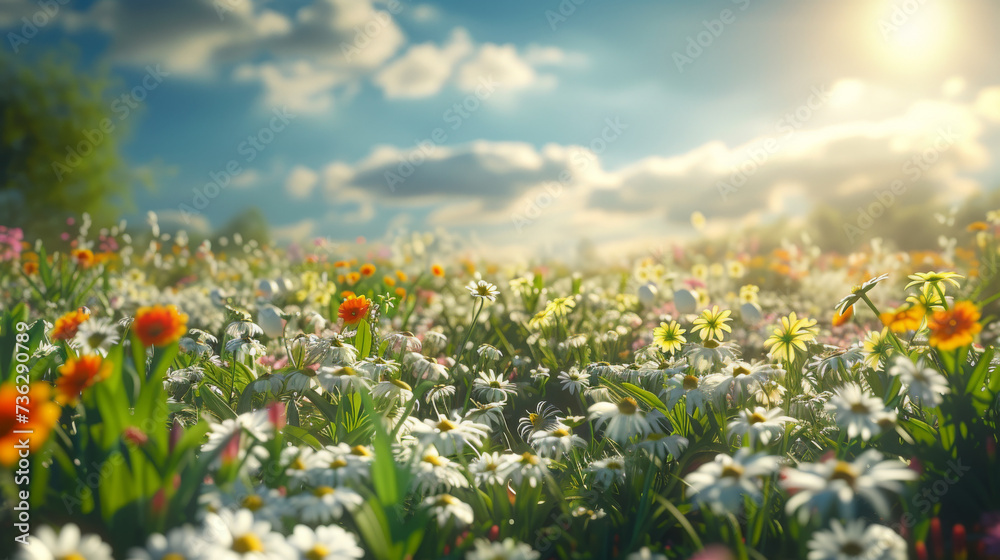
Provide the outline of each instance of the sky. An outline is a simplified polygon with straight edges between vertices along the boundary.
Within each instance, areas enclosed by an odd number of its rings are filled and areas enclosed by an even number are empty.
[[[136,187],[134,220],[150,211],[191,231],[209,231],[253,205],[265,212],[277,240],[381,238],[393,231],[445,229],[491,250],[560,254],[586,240],[607,251],[621,251],[693,235],[692,212],[702,212],[709,230],[728,231],[785,217],[801,221],[817,204],[860,213],[882,200],[888,213],[931,200],[947,204],[1000,184],[1000,126],[999,3],[988,0],[739,0],[679,1],[541,0],[497,2],[380,0],[80,0],[0,0],[0,29],[10,52],[39,54],[72,43],[86,62],[107,63],[120,79],[115,96],[133,108],[114,113],[132,130],[123,152],[130,164],[154,169],[154,191]]]

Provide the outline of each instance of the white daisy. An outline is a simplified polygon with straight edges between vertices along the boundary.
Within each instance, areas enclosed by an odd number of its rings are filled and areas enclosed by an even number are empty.
[[[710,399],[713,386],[709,383],[705,383],[706,379],[693,375],[676,374],[666,380],[661,396],[667,407],[671,409],[679,402],[681,398],[685,398],[687,414],[691,415],[697,410],[705,411],[705,405]]]
[[[558,461],[564,453],[570,453],[573,448],[582,447],[586,447],[586,442],[580,437],[572,433],[572,429],[558,422],[549,429],[538,431],[534,433],[529,437],[529,441],[538,454],[546,457],[550,457]]]
[[[460,419],[457,413],[453,413],[452,418],[439,414],[437,419],[424,419],[422,423],[414,426],[417,437],[423,445],[433,446],[444,455],[451,455],[467,446],[478,448],[482,446],[482,440],[488,437],[489,429],[486,425]]]
[[[691,496],[700,507],[709,506],[715,513],[737,512],[742,509],[744,497],[748,496],[757,503],[761,498],[760,478],[773,475],[779,465],[779,459],[764,453],[753,454],[748,448],[741,448],[732,456],[721,454],[717,455],[714,461],[704,464],[684,478],[690,487]]]
[[[507,473],[510,468],[513,456],[505,455],[495,452],[491,453],[483,453],[469,465],[469,472],[473,474],[477,485],[503,485],[506,481],[507,477]]]
[[[216,545],[208,554],[213,560],[239,560],[243,559],[262,560],[285,560],[295,556],[295,552],[286,542],[284,536],[271,530],[271,524],[266,521],[256,520],[250,510],[242,509],[235,511],[223,510],[218,513],[209,513],[204,522],[206,538]]]
[[[412,468],[413,482],[414,488],[419,492],[426,494],[445,492],[457,488],[465,488],[469,486],[469,482],[463,474],[458,465],[442,455],[432,446],[427,446],[419,455],[419,459]]]
[[[304,492],[288,498],[290,507],[295,510],[298,518],[305,523],[312,525],[325,524],[338,520],[342,517],[345,511],[350,512],[354,510],[362,504],[364,500],[361,495],[349,488],[345,487],[317,486],[310,491]]]
[[[207,560],[205,554],[209,545],[201,536],[201,532],[189,525],[185,525],[173,529],[165,534],[155,533],[149,536],[145,548],[133,548],[128,553],[127,560],[175,560],[179,558],[186,560]]]
[[[508,479],[518,488],[526,481],[532,488],[536,488],[541,479],[548,475],[548,466],[551,461],[547,458],[536,455],[529,452],[525,452],[519,455],[515,454],[509,454],[506,456],[509,462],[509,467],[507,470]]]
[[[890,528],[875,524],[866,526],[864,520],[852,520],[843,525],[837,520],[833,520],[830,529],[815,532],[808,544],[809,548],[808,560],[906,560],[908,556],[907,542]]]
[[[614,482],[624,482],[625,478],[625,462],[623,456],[620,455],[594,461],[586,468],[587,472],[594,474],[594,484],[605,489],[609,488]]]
[[[688,439],[676,434],[670,435],[659,433],[651,433],[644,439],[636,443],[636,448],[643,450],[651,456],[659,460],[666,460],[668,457],[679,458],[688,445]]]
[[[567,371],[561,372],[557,378],[561,383],[562,388],[572,394],[582,394],[589,386],[589,378],[574,367]]]
[[[497,297],[500,293],[496,286],[483,280],[479,280],[477,281],[470,281],[466,288],[473,297],[483,300],[488,300],[491,302],[495,302]]]
[[[445,527],[449,522],[453,520],[456,527],[465,527],[473,522],[474,516],[472,508],[467,504],[448,494],[439,494],[441,495],[432,496],[425,498],[422,502],[425,507],[429,507],[432,515],[435,519],[440,527]]]
[[[940,373],[934,369],[921,364],[916,364],[907,357],[897,355],[889,371],[889,375],[898,376],[906,389],[910,398],[927,406],[938,406],[943,400],[942,395],[950,393],[950,388],[946,378]]]
[[[876,450],[870,449],[861,454],[852,463],[832,457],[819,463],[804,463],[795,468],[785,469],[780,485],[793,494],[786,503],[786,508],[789,513],[799,510],[800,519],[806,519],[815,512],[826,513],[835,502],[839,504],[839,511],[845,517],[853,517],[856,498],[860,497],[872,506],[875,511],[884,517],[889,515],[890,505],[883,492],[901,493],[904,489],[902,482],[917,479],[917,473],[898,460],[882,460],[882,454]]]
[[[604,402],[599,402],[592,405],[588,408],[590,419],[596,419],[597,428],[606,423],[605,436],[622,444],[634,435],[644,436],[651,431],[650,423],[645,419],[645,415],[639,409],[636,400],[630,397],[625,397],[616,404]]]
[[[473,380],[472,388],[473,394],[478,397],[482,397],[489,402],[506,402],[508,395],[512,395],[516,393],[516,387],[501,374],[497,374],[492,370],[487,371],[479,371],[477,378]]]
[[[518,542],[511,538],[507,538],[500,542],[491,542],[485,539],[477,539],[474,543],[474,549],[466,553],[465,560],[536,560],[540,557],[540,553],[536,552],[527,544]]]
[[[112,560],[112,548],[97,535],[82,535],[78,526],[72,523],[63,526],[58,533],[50,526],[41,526],[35,534],[28,537],[28,544],[21,547],[17,556],[18,560],[48,560],[63,559],[86,560]]]
[[[372,388],[371,393],[374,398],[394,403],[405,404],[412,400],[413,396],[412,386],[401,380],[393,378],[386,378],[379,382]]]
[[[355,536],[337,525],[321,526],[313,529],[304,525],[298,525],[293,528],[292,534],[287,537],[287,542],[300,554],[296,557],[300,560],[343,560],[353,558],[363,558],[364,550],[358,546]]]
[[[854,383],[848,383],[837,390],[834,395],[826,405],[827,410],[835,414],[836,423],[842,428],[846,428],[848,437],[852,439],[858,437],[866,441],[882,431],[879,422],[885,407],[882,400],[867,393],[858,385]]]
[[[775,408],[769,410],[762,407],[756,407],[752,410],[744,409],[739,411],[736,419],[728,424],[731,439],[741,438],[746,434],[751,442],[759,442],[765,446],[773,440],[777,440],[785,430],[785,424],[789,422],[795,422],[794,418],[783,415],[783,409]]]
[[[120,341],[120,336],[117,323],[105,318],[92,319],[80,323],[72,345],[81,349],[83,353],[95,353],[106,356],[109,349]]]

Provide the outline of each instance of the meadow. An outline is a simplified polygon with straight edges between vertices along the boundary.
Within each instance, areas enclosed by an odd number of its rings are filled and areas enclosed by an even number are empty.
[[[940,251],[898,251],[877,240],[851,255],[822,251],[805,237],[764,250],[746,241],[702,240],[610,264],[504,263],[451,251],[433,234],[410,234],[387,243],[338,243],[321,238],[306,246],[274,248],[237,236],[205,241],[124,225],[93,231],[87,218],[68,224],[60,242],[44,244],[13,228],[0,228],[0,484],[5,542],[19,541],[14,558],[39,560],[418,559],[895,559],[1000,559],[1000,466],[997,457],[1000,374],[995,373],[1000,283],[996,278],[1000,216],[992,213],[965,226],[967,242],[945,243]]]

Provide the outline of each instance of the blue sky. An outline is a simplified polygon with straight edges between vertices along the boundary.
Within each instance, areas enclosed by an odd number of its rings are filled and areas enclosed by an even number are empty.
[[[40,53],[67,43],[78,45],[85,60],[111,63],[124,95],[139,88],[141,110],[126,117],[132,132],[124,153],[134,165],[154,165],[156,191],[137,191],[136,205],[193,230],[218,226],[251,204],[264,210],[280,239],[378,237],[393,229],[448,229],[489,247],[562,250],[586,238],[608,249],[626,249],[691,234],[690,212],[702,211],[711,228],[731,228],[787,216],[800,218],[817,203],[853,210],[901,178],[908,186],[899,206],[933,197],[946,203],[1000,183],[994,155],[1000,145],[1000,68],[993,59],[1000,42],[990,26],[1000,19],[1000,4],[986,0],[848,0],[841,2],[755,0],[667,1],[540,0],[511,2],[331,0],[178,0],[170,2],[68,1],[27,43],[11,39],[42,9],[39,2],[0,0],[0,23],[8,50]],[[185,214],[207,183],[234,160],[242,172],[197,214]],[[240,144],[265,129],[279,106],[293,117],[250,162]],[[149,66],[167,75],[153,88],[142,87]],[[914,157],[928,159],[913,178],[903,167]]]

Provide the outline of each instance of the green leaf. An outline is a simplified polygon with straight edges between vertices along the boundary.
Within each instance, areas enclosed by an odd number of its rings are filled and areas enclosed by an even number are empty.
[[[360,358],[368,357],[371,351],[373,337],[369,323],[363,320],[359,323],[357,333],[355,340],[355,345],[359,352]]]
[[[670,411],[662,401],[653,393],[630,383],[624,382],[621,386],[638,400],[642,402],[652,409],[658,410],[665,415],[669,415]]]
[[[223,401],[222,398],[215,394],[210,386],[205,385],[200,388],[199,393],[206,407],[218,417],[223,420],[228,419],[235,419],[237,415],[228,404]]]

